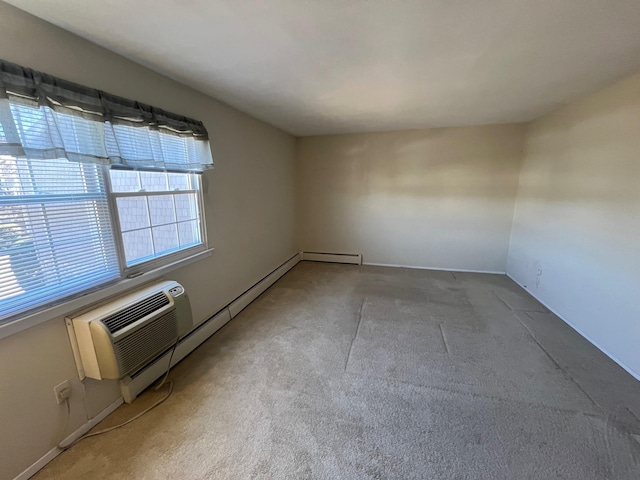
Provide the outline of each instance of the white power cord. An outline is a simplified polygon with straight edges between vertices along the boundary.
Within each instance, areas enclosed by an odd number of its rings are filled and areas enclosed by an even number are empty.
[[[64,445],[62,444],[62,440],[58,443],[57,447],[65,450],[77,443],[86,438],[103,434],[124,426],[134,421],[158,406],[167,400],[171,394],[173,389],[173,382],[169,381],[168,385],[169,385],[168,391],[165,396],[158,400],[141,412],[129,419],[117,425],[106,428],[95,432],[87,433],[79,437],[68,444]],[[172,359],[178,344],[177,340],[172,350],[167,371],[158,385],[154,386],[154,390],[157,391],[164,385],[170,372]],[[68,425],[70,414],[70,409],[69,398],[65,399],[67,407],[67,416],[64,427],[62,431],[62,436]]]
[[[64,438],[64,432],[66,431],[70,418],[70,406],[69,397],[67,397],[63,400],[65,401],[66,409],[66,417],[65,422],[60,435],[61,440],[58,443],[58,447],[61,449],[60,444]]]

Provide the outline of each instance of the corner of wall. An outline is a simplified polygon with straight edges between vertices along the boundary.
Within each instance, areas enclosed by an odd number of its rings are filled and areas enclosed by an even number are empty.
[[[523,170],[527,154],[528,139],[530,128],[532,122],[526,122],[519,125],[522,127],[521,136],[521,145],[518,169],[518,179],[514,196],[513,207],[511,218],[511,222],[509,234],[509,239],[505,262],[505,271],[508,276],[510,273],[510,266],[512,261],[514,230],[518,205],[518,200],[520,192]]]

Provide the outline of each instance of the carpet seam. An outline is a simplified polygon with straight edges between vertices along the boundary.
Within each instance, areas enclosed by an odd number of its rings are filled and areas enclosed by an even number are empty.
[[[483,393],[469,392],[433,385],[418,384],[392,378],[360,372],[344,372],[347,374],[377,379],[393,383],[397,383],[420,389],[434,390],[448,393],[455,395],[480,398],[497,402],[504,402],[529,406],[529,407],[553,410],[557,412],[577,414],[585,415],[606,420],[609,416],[603,413],[594,413],[547,405],[502,397],[489,395]]]
[[[358,335],[361,323],[362,318],[362,314],[364,303],[366,299],[366,296],[362,301],[359,309],[358,316],[358,322],[356,330],[354,335],[351,341],[346,360],[344,370],[344,372],[347,372],[348,364],[350,360],[351,350],[352,352],[353,345]]]
[[[439,327],[445,350],[445,353],[448,354],[450,353],[444,332],[443,326],[442,323],[439,323]]]
[[[569,378],[597,409],[604,413],[605,411],[584,389],[573,377],[573,376],[566,371],[551,355],[542,345],[535,337],[533,333],[529,327],[519,319],[517,315],[513,314],[516,319],[525,329],[527,333],[538,346],[560,371]],[[527,312],[525,312],[529,317],[533,319]]]

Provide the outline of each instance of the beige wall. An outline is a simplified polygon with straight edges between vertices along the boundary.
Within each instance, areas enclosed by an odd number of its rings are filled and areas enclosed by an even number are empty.
[[[436,268],[504,272],[521,156],[524,125],[510,125],[420,130],[380,133],[309,137],[298,139],[297,152],[298,218],[299,245],[304,251],[362,253],[364,262]]]
[[[206,173],[205,205],[210,243],[216,249],[212,257],[171,274],[171,278],[181,281],[189,290],[196,320],[202,321],[295,253],[294,228],[293,167],[295,140],[290,136],[208,97],[174,82],[49,24],[0,2],[0,58],[159,107],[204,121],[210,133],[215,169]],[[0,340],[0,479],[12,478],[38,459],[55,445],[64,421],[65,407],[56,404],[52,388],[60,382],[77,376],[63,320],[59,318]],[[71,398],[72,416],[66,433],[76,429],[119,396],[114,383],[87,382],[86,386],[74,381]]]
[[[508,264],[508,274],[612,356],[640,377],[640,183],[640,75],[635,75],[559,110],[532,123],[528,131],[526,151],[520,178]]]

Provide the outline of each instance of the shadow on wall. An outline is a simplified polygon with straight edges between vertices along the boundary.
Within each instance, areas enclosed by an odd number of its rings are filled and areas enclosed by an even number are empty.
[[[441,129],[304,138],[299,149],[303,177],[308,179],[309,188],[329,189],[335,194],[362,195],[382,195],[424,198],[439,197],[498,199],[513,199],[519,171],[523,135],[513,134],[524,130],[519,124],[513,128],[491,127]]]
[[[640,163],[636,160],[640,147],[640,118],[637,114],[637,106],[640,102],[640,89],[636,89],[635,99],[626,95],[612,96],[605,91],[572,105],[530,125],[525,146],[525,163],[518,198],[525,200],[530,198],[562,203],[582,203],[587,207],[611,203],[622,209],[635,209],[633,203],[640,201],[640,189],[637,182],[640,177]],[[635,142],[630,142],[629,138],[635,138]],[[536,168],[525,168],[533,164]]]
[[[616,264],[625,270],[634,257],[640,258],[640,251],[636,240],[640,225],[638,210],[640,203],[640,163],[637,156],[640,151],[640,117],[637,113],[637,106],[640,102],[640,88],[635,102],[623,95],[617,96],[605,95],[609,101],[604,101],[599,94],[564,109],[530,126],[517,200],[517,213],[514,219],[514,230],[520,238],[538,239],[566,251],[569,256],[578,254],[597,262]],[[629,252],[637,253],[628,257]]]

